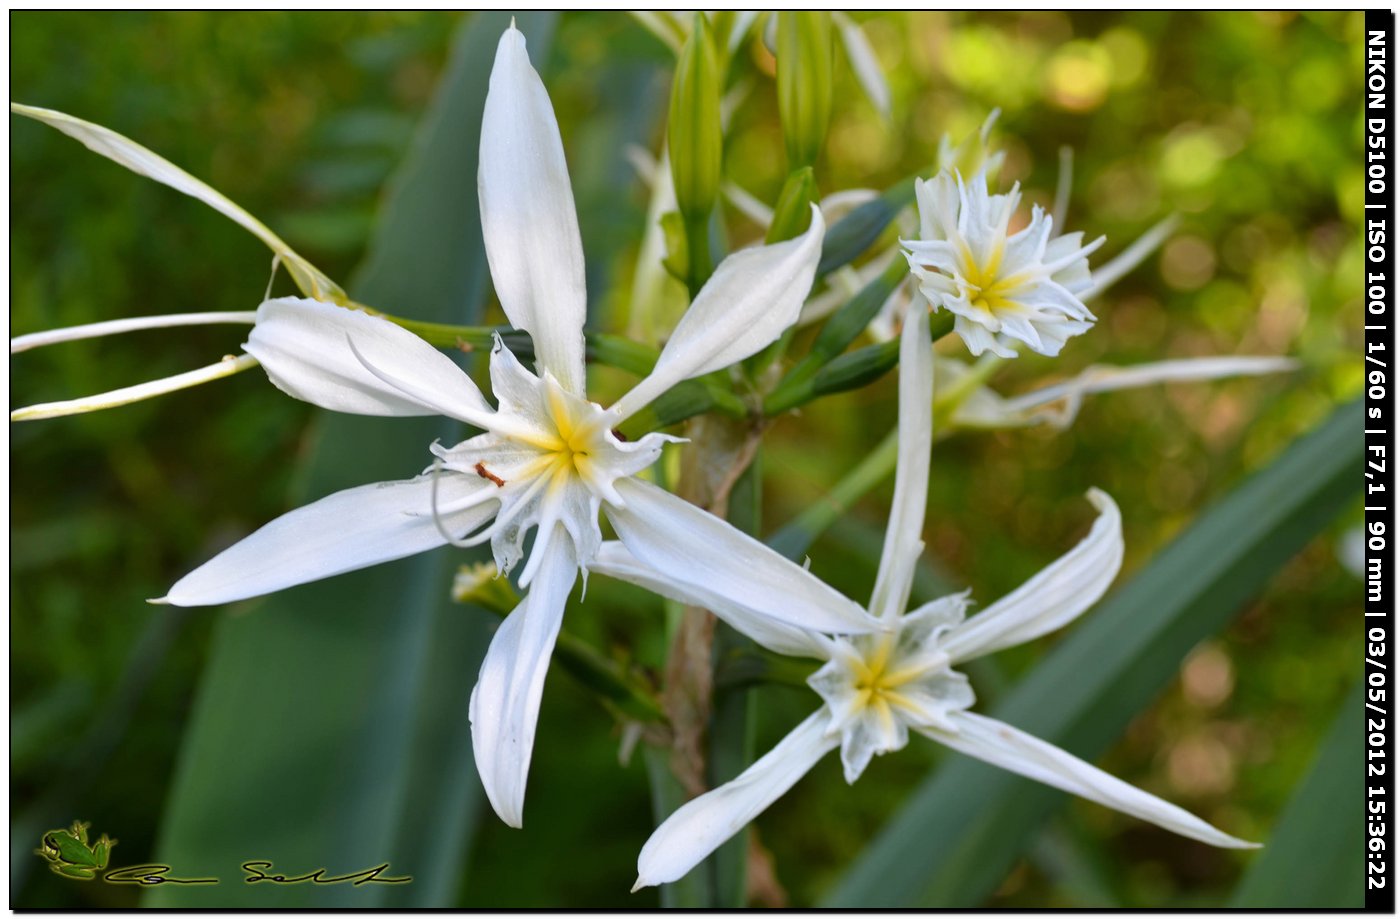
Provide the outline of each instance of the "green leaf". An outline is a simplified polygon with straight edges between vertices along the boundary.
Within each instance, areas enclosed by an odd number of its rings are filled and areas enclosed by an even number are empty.
[[[1359,680],[1342,704],[1306,778],[1298,786],[1262,852],[1236,890],[1229,908],[1310,909],[1361,909],[1364,905],[1365,835],[1363,776],[1358,757],[1364,746],[1364,684]]]
[[[1359,400],[1344,406],[1204,514],[1132,580],[1072,630],[1056,648],[992,710],[991,715],[1090,759],[1103,752],[1177,672],[1182,659],[1197,642],[1222,630],[1249,599],[1357,495],[1361,457],[1362,408]],[[981,905],[995,889],[1050,816],[1068,800],[1064,794],[967,758],[955,757],[928,777],[831,891],[825,905],[838,907],[928,904],[957,909]]]
[[[219,877],[219,887],[160,886],[146,898],[151,907],[450,906],[458,886],[468,835],[482,807],[472,769],[467,704],[491,620],[450,603],[450,574],[462,555],[439,551],[277,594],[239,615],[221,615],[161,829],[158,857],[180,877]],[[362,300],[430,321],[479,322],[487,277],[476,200],[476,161],[483,104],[495,46],[511,17],[496,13],[470,16],[458,33],[448,70],[406,162],[393,181],[368,261],[351,288]],[[299,500],[376,480],[404,478],[423,468],[431,439],[454,432],[439,420],[366,418],[328,415],[321,417]],[[324,867],[329,874],[352,872],[389,862],[388,876],[412,875],[412,884],[351,886],[245,884],[241,862],[271,860],[275,871],[291,876]],[[516,17],[537,64],[548,51],[554,16],[521,14]]]

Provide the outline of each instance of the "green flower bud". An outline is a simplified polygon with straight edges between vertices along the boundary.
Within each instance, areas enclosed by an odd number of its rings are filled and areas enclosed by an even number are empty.
[[[793,12],[783,11],[778,14],[777,56],[777,83],[780,113],[790,170],[815,164],[823,146],[831,114],[833,54],[831,19],[829,13],[806,11]]]
[[[521,598],[506,578],[499,577],[495,564],[491,561],[460,566],[454,578],[452,589],[453,601],[476,605],[502,616],[508,615],[519,603]]]
[[[774,210],[773,218],[764,242],[770,244],[795,238],[806,232],[811,220],[811,204],[816,202],[816,185],[812,168],[808,166],[792,172],[786,181]]]
[[[720,117],[720,76],[710,28],[703,14],[697,12],[691,33],[678,58],[671,94],[668,133],[669,156],[678,207],[685,220],[692,224],[706,219],[715,204],[721,180],[722,140]]]

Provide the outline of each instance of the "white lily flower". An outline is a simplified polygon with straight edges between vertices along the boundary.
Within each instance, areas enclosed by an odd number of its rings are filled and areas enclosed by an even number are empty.
[[[987,350],[1009,359],[1017,354],[1005,339],[1020,341],[1041,354],[1056,356],[1068,338],[1088,330],[1096,319],[1081,298],[1093,286],[1086,257],[1104,243],[1102,237],[1084,246],[1081,232],[1055,236],[1052,218],[1036,205],[1028,227],[1008,236],[1009,225],[1020,199],[1019,184],[1004,196],[988,193],[986,171],[980,171],[968,182],[957,172],[943,171],[932,179],[916,183],[921,240],[901,240],[921,294],[935,311],[945,308],[956,315],[954,328],[975,356]]]
[[[825,704],[736,779],[683,805],[658,828],[640,853],[638,888],[677,880],[778,798],[827,753],[839,749],[847,780],[854,783],[874,756],[905,747],[911,730],[972,756],[1149,821],[1180,834],[1220,847],[1251,847],[1181,809],[1122,782],[1062,750],[1003,723],[968,711],[976,698],[957,664],[1043,635],[1074,620],[1102,596],[1118,571],[1123,551],[1119,510],[1105,493],[1092,489],[1088,497],[1101,514],[1081,543],[1002,600],[967,620],[967,593],[940,598],[905,614],[919,553],[928,482],[933,378],[928,314],[919,310],[901,333],[899,455],[892,514],[869,608],[888,630],[852,638],[831,637],[777,620],[769,602],[789,610],[798,600],[747,590],[747,578],[765,578],[767,561],[739,555],[728,562],[733,574],[691,570],[682,551],[671,558],[633,559],[625,545],[605,544],[594,570],[640,584],[679,601],[705,606],[764,646],[781,653],[806,655],[826,662],[808,681]],[[804,571],[806,581],[822,583]]]
[[[506,619],[489,647],[471,703],[473,746],[479,773],[494,808],[506,823],[518,827],[544,676],[567,598],[580,572],[590,569],[601,541],[600,508],[637,558],[653,558],[683,547],[696,563],[715,565],[748,549],[730,527],[635,475],[656,461],[668,436],[652,433],[630,444],[612,433],[625,419],[677,383],[730,365],[761,350],[794,322],[814,277],[825,227],[818,211],[801,238],[735,252],[723,261],[678,324],[650,374],[609,409],[587,400],[584,390],[585,287],[582,248],[561,138],[546,90],[528,59],[524,36],[512,26],[498,44],[482,125],[479,192],[489,266],[502,306],[513,325],[532,334],[539,372],[531,373],[498,341],[490,356],[495,408],[451,359],[401,327],[375,316],[305,299],[286,298],[265,302],[245,349],[260,361],[275,384],[290,395],[332,410],[373,415],[445,415],[485,431],[449,449],[434,445],[435,466],[415,479],[364,486],[333,494],[271,522],[175,583],[164,601],[186,607],[230,602],[436,548],[490,542],[499,571],[508,572],[523,556],[526,533],[538,531],[518,581],[532,590]],[[766,592],[800,599],[782,620],[836,633],[869,630],[874,624],[861,608],[826,586],[808,584],[799,567],[768,550]]]

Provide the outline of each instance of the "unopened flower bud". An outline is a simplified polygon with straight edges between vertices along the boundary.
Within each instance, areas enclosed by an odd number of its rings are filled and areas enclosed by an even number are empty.
[[[830,13],[818,11],[782,11],[778,15],[777,58],[777,78],[779,107],[790,170],[815,164],[824,143],[831,114],[833,51]]]
[[[671,166],[678,208],[688,222],[706,219],[714,205],[720,187],[722,152],[722,139],[720,115],[720,76],[710,28],[703,14],[697,12],[694,26],[678,59],[671,94],[668,133]]]

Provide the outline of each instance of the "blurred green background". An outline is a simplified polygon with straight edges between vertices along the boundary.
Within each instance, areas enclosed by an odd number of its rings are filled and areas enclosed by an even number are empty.
[[[961,435],[936,447],[927,543],[942,577],[988,604],[1073,544],[1091,519],[1083,490],[1102,486],[1122,505],[1130,574],[1208,505],[1359,391],[1362,19],[1360,13],[1038,14],[888,14],[863,21],[893,89],[893,118],[885,123],[838,67],[835,118],[818,177],[822,190],[886,186],[932,161],[940,135],[965,136],[998,106],[1004,182],[1020,179],[1030,199],[1049,204],[1061,145],[1076,151],[1069,228],[1107,236],[1110,255],[1169,212],[1185,218],[1168,246],[1094,306],[1102,321],[1055,360],[1025,356],[994,380],[1008,394],[1089,365],[1220,354],[1294,354],[1306,368],[1293,376],[1164,387],[1091,398],[1073,429]],[[31,852],[41,832],[80,817],[120,840],[113,864],[151,861],[218,617],[259,614],[256,606],[186,611],[145,605],[197,562],[290,507],[317,413],[277,392],[259,372],[112,412],[11,427],[11,906],[135,906],[137,890],[54,877]],[[12,98],[100,122],[163,154],[259,216],[332,277],[345,281],[364,254],[385,189],[434,93],[462,17],[445,13],[14,13],[11,18]],[[1339,538],[1360,519],[1358,500],[1222,633],[1197,647],[1168,691],[1137,719],[1100,765],[1247,838],[1267,840],[1358,674],[1360,584],[1336,562]],[[11,334],[137,314],[254,308],[267,284],[269,255],[255,239],[204,206],[110,164],[50,129],[11,117]],[[640,758],[618,767],[619,734],[609,716],[557,667],[547,685],[524,831],[481,817],[445,906],[648,906],[654,892],[628,896],[636,853],[652,825]],[[560,17],[540,68],[560,121],[588,249],[592,324],[604,329],[624,308],[647,196],[626,162],[624,144],[660,145],[672,55],[626,15],[588,12]],[[1076,802],[1060,814],[987,905],[1194,906],[1226,902],[1252,856],[1200,847],[1101,808]],[[797,906],[816,901],[941,753],[917,740],[848,789],[832,758],[756,823],[784,895]],[[770,532],[822,495],[889,430],[895,416],[893,378],[781,419],[765,440],[765,530]],[[136,334],[21,353],[11,361],[11,407],[86,394],[203,365],[238,349],[239,329],[211,327]],[[726,136],[726,175],[771,203],[785,176],[770,57],[755,43],[739,53],[752,85]],[[618,654],[655,667],[665,651],[653,602],[597,578],[567,627]],[[812,548],[813,569],[858,599],[868,589],[890,496],[887,484]],[[812,707],[811,693],[765,689],[757,743],[764,750]],[[1055,638],[1002,653],[974,682],[984,703],[1036,662]],[[759,232],[732,211],[727,217],[736,246]],[[625,378],[607,371],[595,396],[620,392]],[[470,686],[477,660],[464,657],[459,680]],[[413,317],[413,303],[376,303]]]

